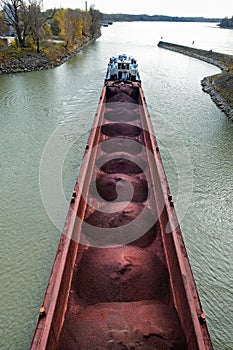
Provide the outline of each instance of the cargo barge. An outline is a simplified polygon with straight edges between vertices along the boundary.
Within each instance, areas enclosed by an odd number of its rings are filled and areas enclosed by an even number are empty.
[[[32,342],[31,350],[53,349],[66,350],[111,350],[134,349],[210,350],[212,347],[205,316],[203,312],[175,211],[175,206],[168,184],[141,84],[136,60],[124,54],[110,59],[104,84],[75,187],[72,195],[68,212]]]

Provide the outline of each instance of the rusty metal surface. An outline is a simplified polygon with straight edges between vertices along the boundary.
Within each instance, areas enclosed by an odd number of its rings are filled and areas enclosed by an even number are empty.
[[[99,319],[99,308],[111,319],[115,312],[111,302],[117,303],[118,311],[124,319],[128,317],[121,310],[122,303],[131,303],[125,306],[129,314],[138,304],[138,309],[150,321],[148,310],[153,310],[159,319],[152,322],[165,322],[160,316],[161,310],[172,319],[173,307],[179,318],[173,325],[180,323],[180,337],[185,339],[175,349],[202,350],[212,350],[211,342],[186,251],[175,211],[175,207],[165,174],[159,150],[153,130],[144,94],[140,83],[117,83],[107,82],[103,89],[73,195],[43,303],[43,309],[39,318],[31,347],[32,350],[59,349],[75,349],[78,343],[68,342],[80,322],[85,324],[87,316],[97,318],[93,332],[100,332],[104,327]],[[124,230],[124,226],[130,224],[146,208],[146,221],[157,220],[146,230],[140,222],[132,226],[132,237],[128,229]],[[120,209],[125,200],[124,195],[127,191],[126,182],[130,182],[131,177],[135,194],[144,192],[143,196],[135,195],[125,211]],[[100,201],[93,182],[99,186],[106,200],[114,201],[115,213],[107,211],[110,202]],[[96,233],[101,228],[105,229],[108,235],[103,238],[90,231],[90,225],[96,228]],[[125,277],[130,270],[133,275],[124,282],[120,276],[116,285],[112,276],[117,273]],[[139,304],[148,299],[160,304],[163,309],[159,309],[153,305]],[[92,337],[94,333],[89,334],[80,327],[79,338]],[[144,276],[142,281],[138,278],[136,266],[142,266],[139,276]],[[85,280],[85,272],[95,283],[89,287],[89,279]],[[150,278],[160,283],[151,289]],[[145,340],[145,325],[139,325],[140,328]],[[129,256],[132,260],[128,267],[124,265]],[[124,112],[125,120],[121,120],[122,115],[120,111],[121,105]],[[87,344],[81,343],[84,349],[90,349]],[[126,153],[122,147],[121,139],[127,149]],[[120,186],[120,193],[116,192],[116,184]],[[110,327],[121,327],[113,322]],[[116,228],[118,236],[111,234]],[[89,307],[93,302],[97,307]],[[145,187],[145,176],[148,182]],[[143,230],[143,235],[137,233]],[[113,260],[111,256],[119,257]],[[116,294],[116,290],[123,291]],[[142,144],[142,149],[137,147]],[[123,267],[119,270],[120,263]],[[117,193],[120,197],[117,201]]]

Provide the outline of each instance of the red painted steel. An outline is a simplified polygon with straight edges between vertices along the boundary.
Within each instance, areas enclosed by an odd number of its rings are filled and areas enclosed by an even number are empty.
[[[157,252],[157,256],[164,256],[164,263],[168,271],[171,294],[169,305],[173,305],[177,311],[186,343],[186,350],[211,350],[212,346],[206,322],[203,316],[203,312],[189,262],[175,210],[175,206],[169,188],[149,114],[144,94],[139,82],[129,83],[120,83],[108,81],[103,88],[96,113],[76,185],[74,189],[76,195],[72,199],[63,230],[42,307],[44,308],[39,317],[32,343],[31,350],[57,349],[60,339],[66,337],[67,329],[65,318],[68,309],[74,307],[73,300],[70,295],[74,287],[73,277],[74,266],[79,265],[86,248],[78,243],[82,232],[82,223],[88,210],[87,205],[84,199],[89,192],[93,173],[98,155],[96,146],[102,141],[108,139],[108,133],[113,133],[113,127],[101,129],[104,121],[106,125],[105,113],[106,101],[112,88],[116,87],[119,91],[124,90],[128,86],[138,92],[138,103],[140,107],[140,116],[139,121],[126,123],[135,125],[140,128],[141,133],[137,140],[143,140],[145,148],[144,160],[150,176],[150,186],[153,190],[153,195],[155,199],[155,212],[160,213],[156,225],[159,230],[161,253]],[[110,121],[111,125],[115,124],[117,133],[125,132],[119,123]],[[138,134],[138,129],[130,127],[128,132]],[[78,312],[82,305],[74,305]],[[170,232],[166,233],[166,227],[170,227]],[[144,240],[139,241],[138,245],[144,244]],[[131,119],[131,114],[127,114],[127,118]],[[117,298],[113,291],[112,298]],[[137,180],[135,187],[141,181]],[[117,181],[112,176],[111,180]],[[77,215],[81,220],[77,221]],[[149,203],[150,208],[154,207]],[[132,159],[137,156],[132,155]],[[136,179],[140,179],[139,174]]]

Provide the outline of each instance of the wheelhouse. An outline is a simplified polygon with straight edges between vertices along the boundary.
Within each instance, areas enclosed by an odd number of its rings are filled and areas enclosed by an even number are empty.
[[[105,81],[136,81],[140,82],[140,78],[138,70],[138,66],[137,62],[132,56],[128,56],[124,54],[117,56],[112,56],[109,60],[109,62]]]

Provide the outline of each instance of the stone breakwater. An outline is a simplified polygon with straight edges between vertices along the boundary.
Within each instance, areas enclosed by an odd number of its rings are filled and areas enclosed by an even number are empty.
[[[175,52],[184,54],[197,59],[201,60],[218,67],[222,70],[222,74],[225,79],[226,81],[226,85],[222,80],[221,86],[217,86],[217,80],[213,79],[214,76],[206,77],[202,79],[201,83],[203,91],[209,94],[211,98],[218,107],[226,114],[229,119],[233,120],[233,107],[232,103],[225,99],[223,95],[223,91],[226,92],[226,87],[232,90],[233,86],[228,87],[227,82],[232,75],[230,71],[233,66],[233,56],[225,54],[213,52],[212,49],[208,51],[189,47],[160,41],[158,44],[158,47],[170,50]]]
[[[233,121],[233,108],[223,96],[218,92],[214,86],[214,82],[212,82],[211,77],[204,77],[206,78],[202,79],[201,83],[203,91],[209,94],[211,98],[218,107],[226,114],[229,119]]]

